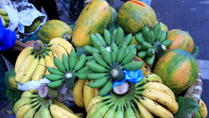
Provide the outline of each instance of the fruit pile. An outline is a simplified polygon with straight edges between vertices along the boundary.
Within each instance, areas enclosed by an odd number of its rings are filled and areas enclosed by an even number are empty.
[[[40,39],[35,43],[33,48],[31,47],[26,48],[21,52],[16,61],[15,70],[7,79],[6,83],[9,89],[17,89],[21,84],[26,86],[29,82],[33,83],[35,88],[24,91],[20,97],[13,106],[13,110],[17,118],[37,118],[47,117],[62,118],[76,118],[80,117],[95,118],[152,118],[156,117],[173,118],[181,118],[184,116],[193,116],[194,118],[207,117],[207,108],[202,100],[200,100],[202,89],[201,84],[196,84],[202,80],[197,79],[199,72],[198,64],[195,58],[198,52],[198,47],[194,45],[193,39],[187,32],[177,29],[169,31],[166,25],[161,22],[157,21],[155,12],[151,7],[140,1],[133,0],[125,2],[117,12],[104,0],[93,0],[88,3],[79,16],[73,30],[64,22],[57,20],[52,20],[48,21],[43,25],[38,34]],[[49,82],[45,83],[40,82],[46,78]],[[40,83],[38,87],[36,83]]]

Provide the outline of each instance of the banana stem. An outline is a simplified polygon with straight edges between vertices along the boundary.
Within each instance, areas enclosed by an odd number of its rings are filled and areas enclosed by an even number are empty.
[[[142,87],[138,87],[137,86],[136,91],[144,90],[145,89],[144,86],[140,86]]]
[[[142,92],[144,91],[136,91],[135,93],[138,95],[142,95]]]
[[[141,81],[135,84],[135,87],[139,87],[138,86],[146,84],[146,79],[143,78]]]

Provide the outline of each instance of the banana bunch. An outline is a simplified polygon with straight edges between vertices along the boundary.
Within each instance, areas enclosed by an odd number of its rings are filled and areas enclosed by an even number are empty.
[[[201,99],[200,98],[199,105],[199,109],[198,113],[200,114],[201,118],[207,118],[208,112],[207,107],[203,100]]]
[[[153,28],[154,29],[150,29],[146,26],[142,29],[142,33],[140,34],[136,34],[135,38],[139,45],[137,45],[137,56],[142,59],[149,65],[153,65],[153,63],[156,57],[155,56],[159,57],[163,55],[163,54],[166,49],[166,47],[168,47],[172,44],[172,40],[165,40],[167,35],[167,32],[164,30],[161,31],[161,26],[158,22]]]
[[[54,100],[54,104],[53,104],[51,99],[41,98],[38,93],[39,92],[34,89],[31,89],[28,91],[23,92],[23,93],[21,97],[15,104],[13,110],[16,115],[16,118],[52,118],[52,117],[56,118],[60,118],[64,117],[65,116],[67,118],[78,118],[73,112],[72,110],[68,108],[63,104],[60,102],[56,100]],[[61,115],[62,117],[60,117]]]
[[[98,95],[98,89],[96,88],[92,88],[88,86],[90,82],[90,80],[82,80],[78,79],[75,83],[75,85],[72,92],[74,101],[76,105],[82,108],[85,108],[86,110],[87,106],[87,105],[89,102],[93,97]]]
[[[15,80],[20,83],[23,84],[29,81],[37,81],[41,79],[42,79],[45,74],[49,74],[47,68],[54,68],[55,66],[54,61],[54,57],[58,58],[62,58],[62,56],[64,53],[67,57],[70,53],[70,52],[73,48],[71,44],[67,41],[63,39],[59,38],[53,38],[48,45],[43,44],[40,40],[38,41],[34,44],[34,48],[30,47],[25,48],[19,55],[16,61],[15,66],[15,71],[16,75]]]
[[[129,89],[127,93],[123,95],[118,95],[117,93],[111,92],[110,95],[104,96],[96,96],[91,99],[88,104],[86,109],[87,113],[87,118],[141,118],[154,118],[155,116],[159,117],[170,118],[174,118],[173,114],[177,113],[178,109],[178,105],[176,101],[175,100],[175,96],[173,92],[166,86],[162,84],[162,80],[161,79],[158,75],[154,74],[151,74],[146,76],[142,79],[143,80],[135,84],[128,83],[130,84]]]
[[[69,57],[65,54],[59,55],[61,56],[60,58],[62,59],[57,58],[55,55],[54,60],[55,67],[47,67],[49,74],[47,74],[44,76],[52,82],[48,83],[48,87],[52,88],[56,88],[61,86],[65,80],[66,84],[67,82],[67,87],[69,88],[73,88],[74,86],[74,82],[76,77],[78,77],[80,79],[86,79],[85,75],[89,73],[89,71],[88,67],[84,67],[86,62],[86,57],[84,54],[79,57],[77,57],[75,51],[73,50],[71,50]],[[59,49],[58,51],[60,51]]]
[[[128,34],[128,35],[124,37],[125,34],[124,33],[123,29],[120,27],[119,26],[116,30],[115,28],[112,34],[106,29],[105,29],[103,34],[104,34],[103,38],[99,33],[91,34],[90,35],[90,41],[92,45],[93,46],[86,45],[84,46],[85,52],[86,50],[89,54],[98,53],[99,53],[100,48],[101,46],[105,48],[106,48],[107,51],[110,52],[112,43],[115,43],[113,44],[118,46],[124,44],[125,44],[129,50],[135,47],[136,47],[136,45],[132,45],[128,46],[130,43],[131,45],[132,38],[132,34]]]
[[[89,83],[89,85],[90,87],[95,88],[101,88],[98,95],[103,96],[105,95],[112,90],[113,80],[121,81],[124,79],[124,75],[123,70],[132,71],[138,70],[139,69],[143,66],[143,62],[142,61],[138,61],[132,62],[136,55],[136,48],[133,48],[129,50],[127,44],[125,43],[121,43],[118,47],[113,41],[110,48],[110,52],[105,48],[102,46],[99,47],[98,52],[99,53],[94,52],[92,55],[94,60],[90,61],[87,62],[86,65],[92,72],[86,75],[87,79],[94,80]]]
[[[0,17],[2,21],[2,24],[6,27],[8,27],[10,20],[6,11],[0,8]]]

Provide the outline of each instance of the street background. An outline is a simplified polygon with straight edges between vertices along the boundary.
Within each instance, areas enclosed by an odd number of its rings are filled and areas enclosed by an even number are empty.
[[[188,31],[193,38],[196,46],[199,46],[199,53],[197,57],[197,62],[198,60],[200,72],[203,78],[203,89],[202,98],[208,107],[209,105],[209,73],[209,21],[209,0],[153,0],[151,4],[151,6],[155,11],[157,15],[158,20],[162,22],[168,26],[169,30],[174,29],[180,29],[186,31]],[[58,10],[60,14],[60,19],[69,24],[69,20],[67,16],[67,12],[63,6],[62,4],[58,3],[57,6],[58,6]],[[11,111],[10,105],[8,103],[0,112],[0,118],[12,118],[12,116],[9,112]],[[113,4],[110,4],[115,8],[119,8],[122,4],[123,2],[119,0],[113,0],[117,2]]]

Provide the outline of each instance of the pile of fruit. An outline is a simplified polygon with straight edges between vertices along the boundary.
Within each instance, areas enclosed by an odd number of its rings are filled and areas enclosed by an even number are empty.
[[[181,118],[188,116],[195,118],[207,118],[207,107],[200,98],[201,94],[201,84],[197,84],[202,80],[198,80],[199,71],[198,64],[195,58],[198,52],[198,47],[194,46],[194,42],[191,36],[186,32],[179,29],[168,30],[167,26],[161,22],[157,21],[155,12],[151,7],[140,1],[134,0],[125,2],[117,12],[104,0],[93,0],[88,3],[79,16],[73,30],[64,22],[57,20],[52,20],[45,23],[40,30],[38,34],[40,39],[35,43],[33,48],[31,47],[25,48],[20,54],[17,59],[14,71],[8,78],[6,82],[8,89],[17,90],[17,86],[25,85],[30,82],[34,83],[41,83],[39,87],[35,85],[36,89],[32,88],[23,92],[12,108],[17,118],[52,118],[76,118],[80,117],[95,118],[152,118],[156,117],[167,118]],[[48,83],[42,83],[42,79],[47,79]]]

